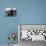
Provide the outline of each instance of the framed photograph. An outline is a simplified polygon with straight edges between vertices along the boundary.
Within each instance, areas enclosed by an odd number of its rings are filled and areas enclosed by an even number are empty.
[[[46,41],[46,25],[42,24],[44,25],[34,24],[36,25],[30,24],[22,24],[18,25],[18,39],[19,37],[18,41],[20,42],[21,40],[25,40],[38,41]]]
[[[16,8],[5,8],[5,15],[8,16],[15,16],[16,14]]]

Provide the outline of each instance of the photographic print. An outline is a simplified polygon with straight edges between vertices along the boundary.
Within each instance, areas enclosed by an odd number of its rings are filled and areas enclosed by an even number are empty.
[[[15,16],[16,14],[16,8],[5,8],[5,12],[6,16]]]

